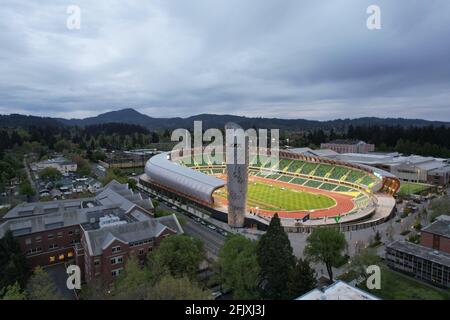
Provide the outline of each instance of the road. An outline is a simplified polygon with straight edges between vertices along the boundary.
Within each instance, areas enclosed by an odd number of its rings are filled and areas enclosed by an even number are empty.
[[[204,225],[199,222],[195,221],[188,215],[183,213],[183,215],[185,218],[185,224],[182,225],[184,232],[188,235],[192,236],[201,240],[204,244],[205,249],[213,258],[217,258],[220,249],[223,245],[225,240],[225,236],[216,231],[211,229],[206,225]],[[176,211],[161,201],[158,207],[161,209],[169,211],[176,213]]]

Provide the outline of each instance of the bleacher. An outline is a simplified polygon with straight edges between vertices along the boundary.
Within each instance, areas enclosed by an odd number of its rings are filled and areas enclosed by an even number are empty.
[[[313,174],[315,175],[313,176],[325,177],[333,168],[333,166],[326,164],[320,164],[315,170]]]
[[[311,172],[318,166],[316,165],[318,164],[314,163],[305,162],[305,163],[302,167],[300,171],[300,173],[307,175],[311,174]]]

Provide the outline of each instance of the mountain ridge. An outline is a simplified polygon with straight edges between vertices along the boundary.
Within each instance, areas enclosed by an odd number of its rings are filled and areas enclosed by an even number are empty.
[[[102,113],[96,116],[79,119],[68,119],[62,118],[42,117],[30,115],[23,115],[14,113],[9,115],[0,115],[0,127],[24,127],[44,125],[61,126],[59,125],[74,126],[84,126],[107,123],[123,123],[139,125],[151,130],[159,130],[179,128],[192,128],[194,120],[203,120],[203,129],[212,128],[223,128],[226,122],[233,121],[245,128],[255,127],[258,128],[278,128],[282,130],[307,130],[316,128],[329,129],[340,129],[345,128],[351,125],[356,126],[368,126],[372,125],[387,126],[400,126],[404,127],[413,126],[450,126],[450,122],[419,119],[393,118],[364,117],[352,119],[348,118],[322,121],[317,120],[297,119],[290,119],[240,116],[228,114],[223,115],[203,113],[184,118],[180,117],[165,117],[159,118],[153,117],[143,114],[132,108],[123,109]]]

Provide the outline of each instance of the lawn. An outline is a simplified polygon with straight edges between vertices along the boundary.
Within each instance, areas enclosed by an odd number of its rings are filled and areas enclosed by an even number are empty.
[[[399,192],[400,195],[404,195],[415,194],[419,193],[432,187],[432,186],[425,184],[416,183],[408,182],[403,182],[402,180]]]
[[[446,300],[450,299],[450,290],[442,290],[412,278],[393,271],[386,266],[382,266],[381,279],[381,290],[369,290],[364,286],[362,289],[369,292],[378,297],[388,300]]]
[[[335,200],[330,197],[319,194],[291,189],[259,182],[258,182],[248,184],[248,195],[247,199],[248,205],[267,210],[273,210],[288,211],[320,209],[334,206],[336,204]],[[226,190],[222,189],[217,192],[218,195],[225,197],[226,195]]]

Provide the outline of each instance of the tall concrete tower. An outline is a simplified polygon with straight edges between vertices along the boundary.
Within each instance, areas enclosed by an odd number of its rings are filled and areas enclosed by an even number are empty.
[[[240,126],[234,123],[228,123],[225,125],[226,137],[226,157],[227,179],[228,201],[228,224],[232,227],[242,228],[244,225],[246,209],[248,183],[249,143],[244,131]]]

